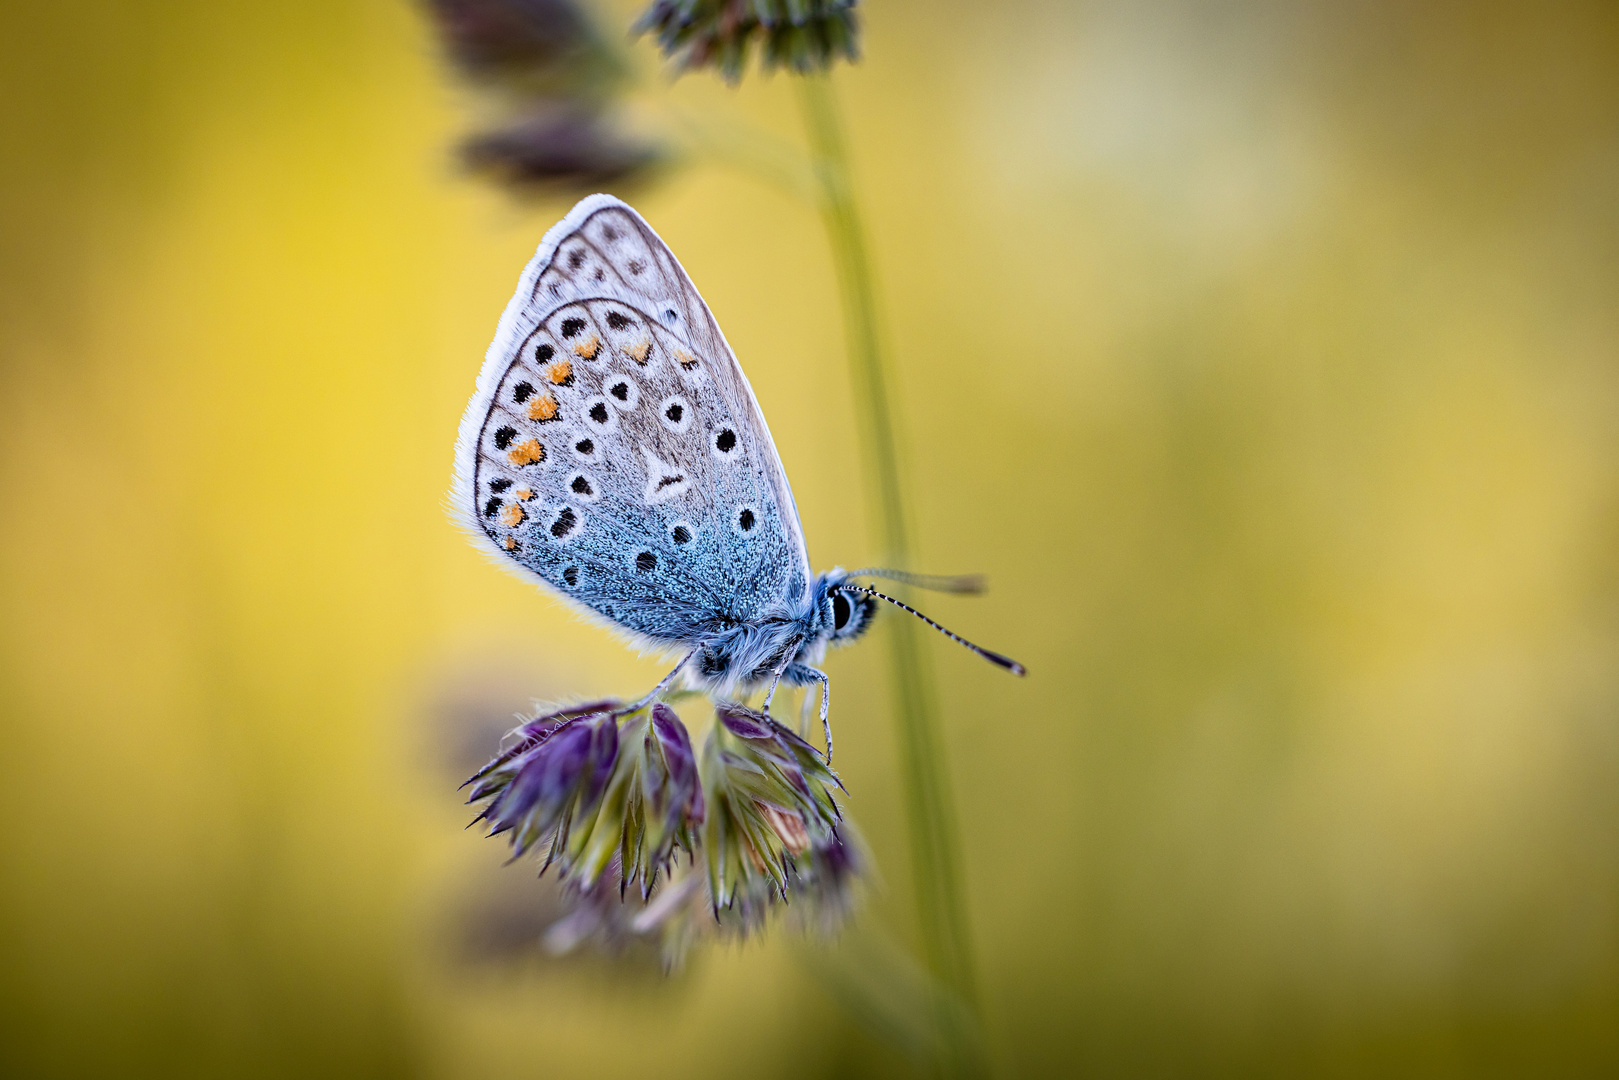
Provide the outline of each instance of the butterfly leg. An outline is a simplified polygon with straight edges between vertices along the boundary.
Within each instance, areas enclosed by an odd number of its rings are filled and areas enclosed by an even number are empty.
[[[817,684],[820,689],[820,719],[823,726],[828,762],[830,762],[832,751],[832,738],[828,719],[830,686],[829,677],[823,672],[806,664],[792,663],[783,670],[784,677],[792,684],[806,686]]]
[[[625,715],[636,712],[646,707],[656,700],[662,693],[668,689],[685,666],[699,650],[693,649],[646,695],[641,699],[623,710],[618,715]]]
[[[762,712],[768,716],[770,712],[770,706],[775,693],[785,674],[793,664],[792,658],[797,652],[797,647],[792,647],[785,651],[779,664],[772,674],[772,678],[763,703]],[[806,685],[796,680],[789,680],[789,685]]]
[[[786,663],[774,673],[763,703],[762,712],[768,716],[774,695],[786,669]]]

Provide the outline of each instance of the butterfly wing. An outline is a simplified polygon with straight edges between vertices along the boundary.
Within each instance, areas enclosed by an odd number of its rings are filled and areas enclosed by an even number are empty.
[[[574,601],[638,635],[666,642],[696,641],[732,626],[801,610],[810,590],[807,554],[791,490],[757,401],[710,311],[671,251],[633,209],[608,195],[584,199],[546,237],[524,273],[497,331],[461,426],[452,499],[456,515],[485,547]]]

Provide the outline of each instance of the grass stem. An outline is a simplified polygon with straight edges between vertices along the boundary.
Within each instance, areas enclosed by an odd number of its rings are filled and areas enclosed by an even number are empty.
[[[911,846],[915,899],[927,965],[956,1001],[937,1010],[949,1059],[940,1063],[946,1075],[979,1075],[985,1072],[977,1032],[960,1031],[963,1010],[976,1017],[978,1006],[975,970],[964,905],[956,822],[937,716],[937,695],[929,657],[920,640],[918,624],[908,619],[893,619],[887,628],[893,706],[898,725]],[[901,465],[892,406],[892,381],[883,355],[873,276],[860,217],[853,194],[846,142],[836,101],[827,75],[812,75],[797,80],[823,217],[839,285],[860,441],[878,535],[889,566],[911,569],[913,548],[904,505]]]

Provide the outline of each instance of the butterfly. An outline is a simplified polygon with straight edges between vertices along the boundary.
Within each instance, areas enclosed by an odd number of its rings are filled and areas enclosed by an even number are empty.
[[[587,196],[546,234],[502,316],[460,427],[451,500],[453,513],[481,547],[647,649],[680,653],[679,663],[632,709],[647,705],[675,685],[726,696],[767,686],[766,713],[778,684],[819,688],[821,720],[830,757],[829,678],[818,668],[827,647],[851,642],[867,631],[881,599],[910,612],[992,662],[1022,675],[1022,665],[961,638],[856,578],[883,577],[947,591],[976,591],[976,579],[940,578],[879,569],[812,573],[800,520],[780,458],[752,389],[705,302],[673,254],[640,215],[615,197]]]

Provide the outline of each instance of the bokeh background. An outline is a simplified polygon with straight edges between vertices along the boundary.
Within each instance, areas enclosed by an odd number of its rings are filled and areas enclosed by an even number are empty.
[[[987,599],[934,598],[929,613],[1030,665],[1021,682],[934,641],[992,1054],[1002,1075],[1599,1076],[1619,1071],[1619,31],[1612,4],[880,2],[866,5],[866,61],[838,74],[901,394],[912,503],[926,567],[991,575]],[[704,953],[668,980],[644,956],[550,958],[532,945],[552,898],[465,824],[455,786],[532,697],[636,693],[662,672],[478,557],[442,511],[457,420],[517,271],[570,199],[520,202],[458,173],[450,152],[472,108],[407,0],[79,2],[0,8],[0,1065],[9,1076],[890,1076],[908,1062],[790,934]],[[696,155],[631,196],[692,271],[741,357],[777,435],[819,567],[872,558],[831,261],[813,208],[749,172]],[[858,931],[914,944],[898,766],[879,644],[834,657],[839,767],[882,872]],[[668,107],[802,141],[786,78],[668,80],[647,43],[625,43],[651,123]],[[628,1],[595,9],[615,41],[635,13]]]

